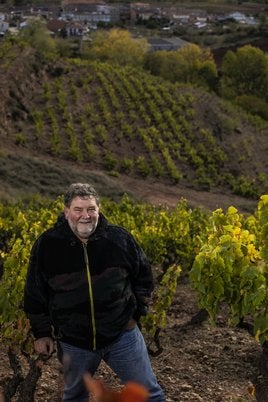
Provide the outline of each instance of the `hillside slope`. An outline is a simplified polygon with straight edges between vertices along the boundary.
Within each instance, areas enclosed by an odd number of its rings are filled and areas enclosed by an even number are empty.
[[[41,192],[53,197],[64,189],[68,181],[89,180],[99,187],[102,193],[116,197],[126,191],[144,199],[154,198],[152,192],[162,201],[167,193],[179,198],[189,194],[208,194],[207,200],[215,193],[215,205],[221,206],[221,194],[238,195],[237,202],[249,210],[260,194],[268,191],[267,128],[257,128],[244,114],[215,96],[199,89],[171,84],[134,68],[122,68],[103,63],[74,60],[62,60],[47,62],[29,47],[21,48],[14,46],[4,52],[0,64],[1,83],[0,92],[0,113],[1,165],[0,169],[1,199]],[[245,196],[250,198],[243,202]],[[198,204],[198,196],[194,204]]]

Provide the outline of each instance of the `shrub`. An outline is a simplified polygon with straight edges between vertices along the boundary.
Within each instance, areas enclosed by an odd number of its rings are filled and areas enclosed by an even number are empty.
[[[243,95],[236,98],[236,103],[243,108],[243,109],[252,114],[257,115],[266,120],[268,120],[268,103],[256,96],[252,95]]]
[[[144,157],[143,156],[139,156],[136,161],[136,166],[137,170],[141,176],[145,177],[149,175],[150,173],[150,169]]]
[[[133,161],[131,159],[127,158],[123,158],[120,162],[120,170],[125,173],[126,173],[130,172],[133,166]]]
[[[113,154],[111,152],[107,151],[104,157],[104,165],[107,170],[111,171],[115,168],[117,164],[117,160]]]
[[[15,139],[16,146],[17,145],[23,145],[21,146],[25,145],[26,139],[25,141],[25,137],[23,133],[17,133]]]

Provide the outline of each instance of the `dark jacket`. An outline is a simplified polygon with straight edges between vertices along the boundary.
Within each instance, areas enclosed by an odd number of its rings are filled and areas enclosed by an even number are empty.
[[[73,233],[63,215],[59,219],[55,226],[42,234],[35,243],[32,249],[25,288],[24,303],[24,309],[30,321],[31,327],[35,338],[54,336],[69,344],[91,350],[102,348],[113,342],[119,335],[132,317],[138,319],[140,315],[146,313],[146,300],[150,295],[153,287],[151,269],[145,255],[130,233],[120,226],[109,224],[101,213],[96,231],[90,236],[87,244],[83,244]]]

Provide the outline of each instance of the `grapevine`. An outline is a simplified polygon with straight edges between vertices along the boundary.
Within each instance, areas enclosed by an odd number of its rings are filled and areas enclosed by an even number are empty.
[[[226,304],[229,308],[229,319],[232,324],[237,324],[247,316],[253,317],[254,323],[254,332],[258,340],[262,343],[268,338],[268,321],[267,316],[268,296],[267,281],[268,277],[267,250],[267,212],[268,198],[266,194],[259,200],[256,216],[246,219],[233,207],[229,207],[225,215],[221,209],[216,210],[212,215],[210,221],[210,230],[207,241],[203,245],[200,251],[196,256],[190,274],[191,285],[197,292],[199,306],[207,310],[212,322],[216,323],[216,318],[222,305]]]
[[[245,217],[233,207],[229,207],[225,214],[220,208],[210,214],[199,209],[190,209],[185,200],[180,200],[174,209],[135,202],[127,196],[123,196],[120,202],[103,199],[102,210],[110,222],[121,225],[130,231],[145,251],[153,268],[153,272],[156,283],[156,288],[148,315],[141,319],[142,328],[148,341],[149,352],[155,355],[161,353],[160,332],[166,327],[168,311],[172,303],[179,277],[182,272],[190,278],[191,285],[196,291],[200,307],[207,310],[211,318],[212,322],[216,322],[217,316],[222,306],[228,305],[230,322],[236,324],[245,317],[252,317],[254,324],[254,332],[257,340],[263,343],[268,339],[268,321],[267,317],[268,295],[267,283],[268,277],[268,195],[264,195],[260,198],[255,214]],[[21,349],[28,356],[29,366],[38,374],[39,361],[34,356],[32,339],[28,322],[22,308],[23,292],[30,252],[33,243],[42,232],[53,225],[63,208],[63,203],[61,197],[52,202],[45,199],[35,198],[26,202],[21,201],[13,205],[0,205],[0,237],[2,245],[0,256],[0,262],[3,269],[0,291],[0,323],[2,344],[8,347],[10,359],[19,354]],[[20,374],[20,381],[26,380]],[[161,276],[161,282],[156,281]]]
[[[172,303],[174,295],[176,291],[178,278],[181,272],[181,266],[171,265],[167,270],[163,276],[159,288],[158,288],[155,296],[155,300],[153,304],[152,311],[145,316],[141,318],[141,323],[144,329],[147,333],[149,339],[148,344],[149,342],[148,348],[149,352],[154,355],[157,355],[162,352],[163,349],[160,344],[159,335],[161,329],[165,328],[167,319],[167,313]],[[149,346],[154,342],[157,347],[157,351],[153,351]]]

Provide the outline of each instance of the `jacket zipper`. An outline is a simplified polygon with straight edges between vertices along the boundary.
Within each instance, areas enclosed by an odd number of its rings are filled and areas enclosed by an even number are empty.
[[[90,305],[91,317],[91,321],[93,333],[93,350],[96,350],[96,326],[94,310],[94,302],[93,297],[92,284],[90,271],[89,266],[89,261],[87,252],[87,248],[85,243],[83,243],[84,254],[86,265],[88,282],[89,290]]]

